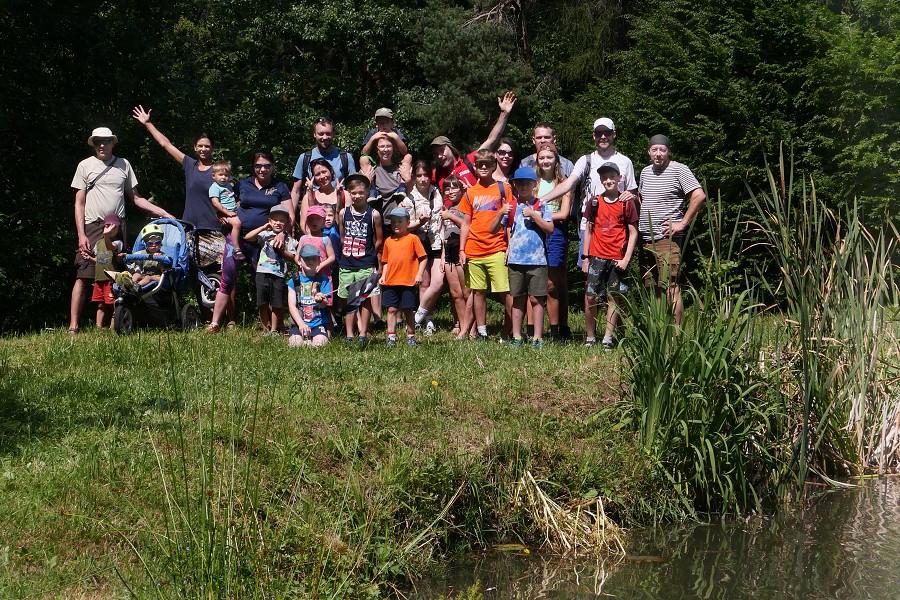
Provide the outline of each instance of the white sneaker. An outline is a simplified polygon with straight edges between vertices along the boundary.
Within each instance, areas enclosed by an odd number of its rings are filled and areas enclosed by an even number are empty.
[[[434,335],[436,331],[436,327],[434,323],[432,318],[429,317],[425,326],[425,335],[430,336]]]

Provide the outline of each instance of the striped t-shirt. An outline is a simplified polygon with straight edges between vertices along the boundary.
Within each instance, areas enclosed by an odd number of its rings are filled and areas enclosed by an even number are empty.
[[[667,236],[660,232],[663,224],[669,221],[680,221],[684,215],[684,201],[695,190],[701,187],[696,177],[686,165],[671,160],[666,167],[658,171],[650,164],[642,170],[639,181],[640,205],[639,232],[644,240],[658,240]]]

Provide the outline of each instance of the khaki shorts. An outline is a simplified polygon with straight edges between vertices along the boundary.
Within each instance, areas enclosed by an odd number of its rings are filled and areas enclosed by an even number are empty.
[[[510,286],[510,294],[514,297],[528,296],[537,297],[543,297],[547,296],[548,286],[548,266],[524,265],[509,265],[508,270],[508,274]]]
[[[662,276],[666,274],[669,286],[677,284],[681,263],[681,253],[680,240],[665,238],[654,242],[642,244],[639,256],[639,263],[645,286],[650,287],[660,286]]]
[[[95,263],[84,258],[76,246],[73,262],[76,268],[76,278],[81,279],[89,279],[93,281],[95,276]],[[92,251],[98,242],[103,236],[103,229],[104,227],[102,222],[96,222],[92,223],[86,223],[84,226],[85,234],[89,241],[89,246]]]
[[[468,288],[474,290],[487,290],[497,293],[504,293],[509,291],[509,278],[506,263],[506,254],[503,250],[490,256],[475,258],[467,258],[465,266],[465,283]]]

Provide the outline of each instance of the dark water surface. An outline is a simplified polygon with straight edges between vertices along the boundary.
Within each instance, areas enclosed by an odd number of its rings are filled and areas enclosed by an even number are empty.
[[[492,552],[449,565],[433,578],[420,582],[410,598],[431,600],[441,595],[455,596],[476,582],[486,599],[582,599],[607,597],[649,599],[709,598],[714,599],[849,599],[900,600],[900,476],[860,482],[858,489],[828,493],[814,501],[808,509],[793,515],[750,519],[732,524],[673,526],[647,531],[630,531],[629,559],[598,564],[594,561],[566,561],[533,552],[529,554]]]

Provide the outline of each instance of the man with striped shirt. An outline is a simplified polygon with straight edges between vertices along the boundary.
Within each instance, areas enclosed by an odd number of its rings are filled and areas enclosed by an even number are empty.
[[[669,149],[670,143],[667,136],[658,133],[649,139],[648,153],[652,163],[642,170],[639,182],[639,231],[642,242],[639,258],[645,286],[654,288],[657,298],[661,298],[663,277],[668,281],[667,297],[672,305],[676,324],[680,324],[682,317],[682,303],[678,278],[681,262],[681,251],[684,238],[684,233],[706,199],[706,195],[692,171],[685,165],[670,159]]]

